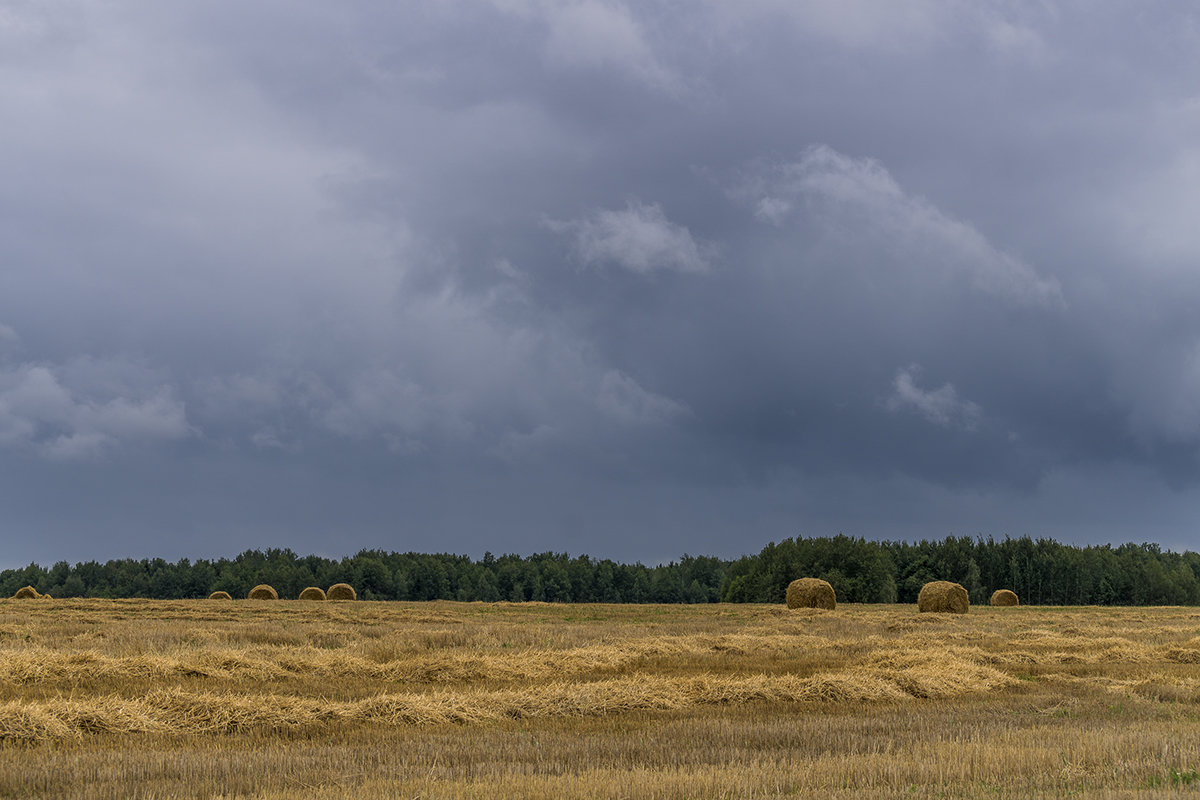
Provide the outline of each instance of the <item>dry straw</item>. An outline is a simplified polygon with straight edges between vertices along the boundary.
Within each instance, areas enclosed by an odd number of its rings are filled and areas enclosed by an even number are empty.
[[[580,717],[654,710],[682,710],[699,706],[739,704],[755,701],[782,702],[896,702],[915,699],[952,698],[995,691],[1013,685],[1018,681],[990,666],[957,657],[919,653],[894,664],[883,663],[810,675],[700,675],[688,677],[637,675],[585,682],[548,681],[532,687],[474,688],[370,696],[346,701],[267,694],[193,692],[178,688],[155,689],[139,699],[112,695],[80,699],[57,697],[0,703],[0,741],[43,741],[81,737],[91,733],[140,733],[207,734],[312,729],[318,726],[359,722],[394,726],[485,723],[516,719]]]
[[[834,610],[836,606],[836,594],[831,584],[824,580],[813,578],[803,578],[792,581],[788,586],[786,592],[786,603],[789,608],[816,608]]]
[[[17,591],[13,596],[14,599],[33,599],[43,597],[33,586],[26,586],[17,590]]]
[[[30,646],[0,658],[0,684],[41,685],[57,682],[76,683],[86,680],[154,679],[171,681],[181,676],[203,675],[207,680],[283,681],[297,676],[381,680],[399,684],[450,684],[477,681],[541,681],[608,671],[625,673],[630,667],[648,659],[691,658],[757,652],[793,656],[819,648],[830,640],[791,633],[740,634],[661,636],[618,643],[605,643],[565,649],[494,653],[467,651],[394,655],[383,661],[338,650],[309,646],[281,648],[207,648],[203,650],[128,658],[95,652],[75,653]]]
[[[312,601],[322,601],[326,600],[326,593],[320,587],[306,587],[299,595],[299,600]]]
[[[213,592],[208,599],[213,600],[230,600],[232,599],[231,595],[227,592],[222,590],[218,590]]]
[[[991,606],[1002,606],[1006,607],[1019,605],[1019,598],[1013,591],[1006,589],[1001,589],[994,592],[990,599]]]
[[[965,588],[959,584],[946,581],[934,581],[925,584],[920,591],[918,599],[918,608],[920,612],[943,612],[964,614],[968,612],[969,606],[969,597]]]
[[[326,595],[328,600],[356,600],[357,596],[353,587],[345,583],[337,583],[330,587]]]
[[[248,599],[267,600],[278,600],[278,594],[274,588],[265,584],[260,584],[251,589],[248,595]]]

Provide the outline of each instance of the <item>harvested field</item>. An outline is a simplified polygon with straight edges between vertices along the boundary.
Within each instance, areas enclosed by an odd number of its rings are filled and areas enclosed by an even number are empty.
[[[914,606],[838,606],[838,613],[748,605],[673,606],[417,603],[349,603],[56,600],[49,604],[4,600],[0,602],[0,796],[325,798],[352,797],[783,797],[804,794],[838,797],[1169,796],[1200,788],[1200,609],[974,608],[966,615],[921,615]]]

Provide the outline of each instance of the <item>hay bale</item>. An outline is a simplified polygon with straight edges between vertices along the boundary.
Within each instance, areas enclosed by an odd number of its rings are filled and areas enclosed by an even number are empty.
[[[813,578],[802,578],[792,581],[788,586],[786,592],[786,603],[789,608],[818,608],[830,610],[834,610],[836,606],[836,594],[831,584],[824,580]]]
[[[357,596],[353,587],[345,583],[337,583],[330,587],[326,595],[327,599],[332,601],[339,600],[356,600]]]
[[[227,592],[222,590],[218,590],[213,592],[208,599],[211,600],[230,600],[232,599],[231,595]]]
[[[33,599],[43,597],[33,586],[26,586],[17,590],[17,592],[13,595],[13,599]]]
[[[994,592],[990,599],[991,606],[1015,606],[1019,605],[1019,598],[1013,591],[1006,589],[1001,589]]]
[[[965,588],[959,584],[946,581],[934,581],[925,584],[920,591],[918,599],[918,608],[920,612],[967,613],[969,608],[969,596]]]
[[[278,594],[274,588],[265,584],[261,584],[252,588],[248,594],[248,599],[265,600],[278,600]]]
[[[320,587],[308,587],[300,593],[298,600],[314,601],[326,601],[326,593]]]

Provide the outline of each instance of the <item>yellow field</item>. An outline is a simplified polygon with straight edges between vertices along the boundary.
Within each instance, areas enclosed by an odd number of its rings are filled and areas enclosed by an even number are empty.
[[[689,606],[211,601],[0,600],[0,797],[494,798],[513,797],[613,798],[936,797],[1150,797],[1200,793],[1200,609],[975,608],[966,616],[918,614],[914,606],[840,606],[834,613],[739,605]]]

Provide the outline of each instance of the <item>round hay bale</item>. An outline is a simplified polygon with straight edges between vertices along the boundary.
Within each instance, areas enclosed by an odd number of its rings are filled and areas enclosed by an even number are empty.
[[[278,600],[278,594],[274,588],[265,584],[261,584],[252,588],[248,594],[248,599],[265,600]]]
[[[803,578],[792,581],[788,586],[786,592],[786,603],[789,608],[817,608],[831,610],[836,609],[836,594],[831,584],[824,580],[813,578]]]
[[[41,597],[41,594],[31,586],[26,586],[17,590],[17,591],[13,596],[14,599],[32,599]]]
[[[227,592],[222,590],[218,590],[213,592],[208,599],[211,600],[230,600],[232,599],[231,595]]]
[[[308,601],[326,601],[326,593],[320,587],[306,587],[300,594],[298,599]]]
[[[920,591],[918,598],[918,608],[920,612],[967,613],[969,608],[969,596],[965,588],[959,584],[946,581],[934,581],[925,584]]]
[[[356,600],[357,596],[353,587],[345,583],[337,583],[330,587],[326,595],[327,599],[332,601],[341,600]]]
[[[1013,591],[1006,589],[1001,589],[994,592],[991,596],[990,601],[990,605],[995,606],[1002,606],[1006,607],[1019,605],[1019,598]]]

